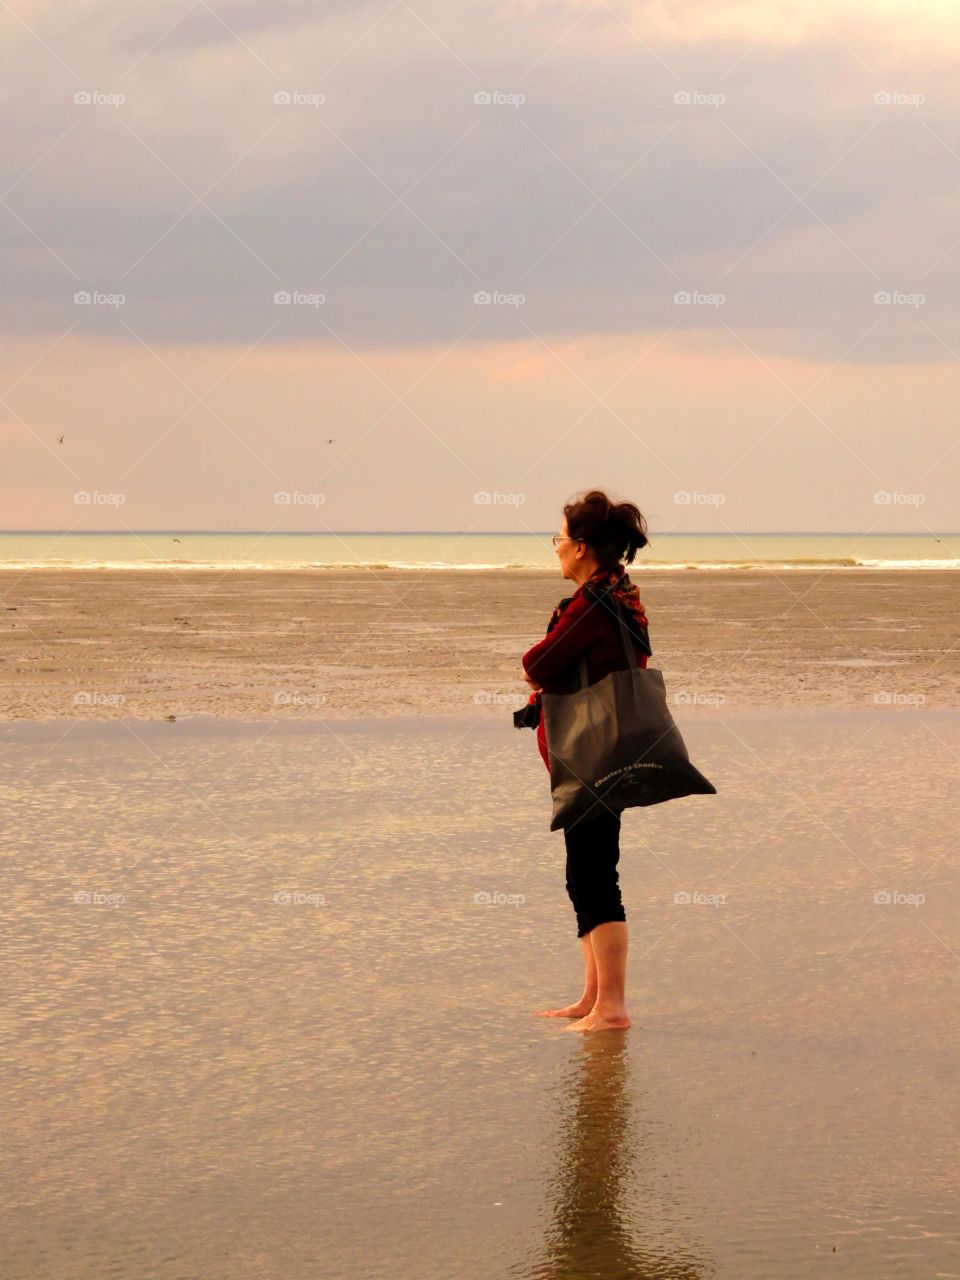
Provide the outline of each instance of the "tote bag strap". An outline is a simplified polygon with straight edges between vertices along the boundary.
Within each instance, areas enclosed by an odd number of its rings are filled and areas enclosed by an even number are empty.
[[[628,668],[638,668],[638,663],[634,646],[629,632],[624,622],[622,614],[617,607],[617,616],[621,637],[625,652]],[[580,675],[580,688],[584,690],[588,686],[587,673],[587,665],[585,657],[581,656],[579,665]]]

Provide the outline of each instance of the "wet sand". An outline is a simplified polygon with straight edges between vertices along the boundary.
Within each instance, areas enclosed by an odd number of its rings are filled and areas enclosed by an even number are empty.
[[[0,776],[11,863],[0,946],[6,975],[0,1072],[6,1115],[0,1219],[6,1274],[25,1280],[201,1277],[443,1278],[728,1277],[732,1280],[957,1276],[960,1244],[955,1167],[958,937],[955,794],[960,713],[942,709],[732,713],[729,709],[688,722],[687,746],[720,792],[625,814],[620,868],[631,935],[629,1032],[584,1037],[533,1016],[532,1009],[578,995],[582,960],[563,880],[562,835],[550,832],[547,780],[531,734],[481,717],[244,724],[224,721],[0,724]]]
[[[526,698],[519,657],[542,636],[555,601],[575,588],[556,574],[525,572],[177,572],[41,570],[26,573],[0,572],[0,719],[143,718],[205,714],[244,718],[337,718],[414,714],[501,718]],[[851,570],[642,572],[635,575],[650,619],[653,660],[685,717],[715,714],[717,708],[867,708],[879,705],[960,707],[960,575],[945,572]]]

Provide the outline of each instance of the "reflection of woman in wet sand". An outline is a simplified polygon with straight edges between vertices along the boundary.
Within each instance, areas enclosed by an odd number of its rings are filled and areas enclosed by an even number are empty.
[[[539,693],[570,693],[580,688],[579,661],[585,660],[588,685],[628,665],[619,619],[623,619],[636,651],[637,664],[645,668],[650,650],[644,607],[620,560],[632,561],[637,550],[646,545],[646,521],[636,506],[628,502],[614,503],[601,491],[591,490],[578,501],[565,505],[561,529],[553,540],[563,577],[578,584],[573,595],[559,602],[549,622],[546,636],[523,655],[524,677],[534,690],[528,705],[515,718],[515,723],[537,728],[540,752],[549,770],[549,759]],[[577,1018],[570,1030],[585,1031],[627,1028],[631,1023],[624,997],[628,936],[618,877],[620,815],[603,806],[564,829],[566,849],[566,888],[574,906],[585,965],[584,990],[579,1000],[564,1007],[536,1011],[539,1016]]]
[[[656,1162],[640,1134],[630,1090],[630,1069],[626,1037],[586,1039],[582,1055],[560,1095],[566,1109],[560,1124],[557,1170],[552,1187],[552,1221],[545,1240],[546,1260],[536,1269],[524,1273],[558,1280],[581,1280],[585,1277],[613,1277],[634,1280],[695,1280],[713,1269],[686,1249],[664,1253],[645,1241],[642,1232],[662,1234],[665,1218],[678,1217],[664,1201],[665,1189],[662,1179],[654,1174]]]

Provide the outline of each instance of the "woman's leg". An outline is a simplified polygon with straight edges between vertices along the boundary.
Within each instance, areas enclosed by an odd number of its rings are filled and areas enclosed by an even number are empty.
[[[592,946],[598,977],[598,988],[595,1002],[590,1016],[585,1016],[581,1024],[575,1024],[577,1030],[600,1029],[604,1026],[630,1026],[630,1021],[625,1002],[625,984],[628,944],[628,930],[626,922],[608,921],[595,926],[587,936]]]
[[[625,1002],[625,985],[628,944],[628,931],[620,890],[617,866],[619,859],[620,815],[605,812],[571,828],[573,851],[572,883],[579,924],[592,948],[597,976],[596,1000],[591,1011],[570,1028],[582,1031],[623,1028],[631,1025]]]
[[[625,923],[622,943],[612,949],[607,941],[601,937],[599,951],[607,971],[606,985],[601,982],[598,965],[598,950],[592,939],[598,925],[608,921],[625,922],[616,868],[619,857],[620,816],[604,811],[583,820],[564,830],[567,855],[566,868],[566,888],[574,907],[584,958],[584,991],[579,1000],[562,1008],[535,1011],[540,1016],[583,1018],[593,1011],[602,987],[605,1015],[624,1017],[623,990],[625,971]],[[618,1002],[621,1013],[614,1011]]]
[[[596,1001],[598,990],[598,976],[594,950],[590,936],[588,935],[581,938],[585,970],[583,995],[573,1004],[560,1008],[535,1011],[538,1016],[557,1017],[570,1017],[581,1018],[592,1010]]]

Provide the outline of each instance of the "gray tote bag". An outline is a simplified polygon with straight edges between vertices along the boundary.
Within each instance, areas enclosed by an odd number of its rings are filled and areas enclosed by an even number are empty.
[[[585,658],[580,661],[580,689],[570,694],[541,693],[553,805],[551,831],[572,826],[581,819],[636,806],[648,806],[693,794],[716,794],[716,789],[690,761],[684,741],[667,705],[663,675],[660,670],[640,667],[623,618],[617,614],[629,669],[614,671],[589,686]]]

